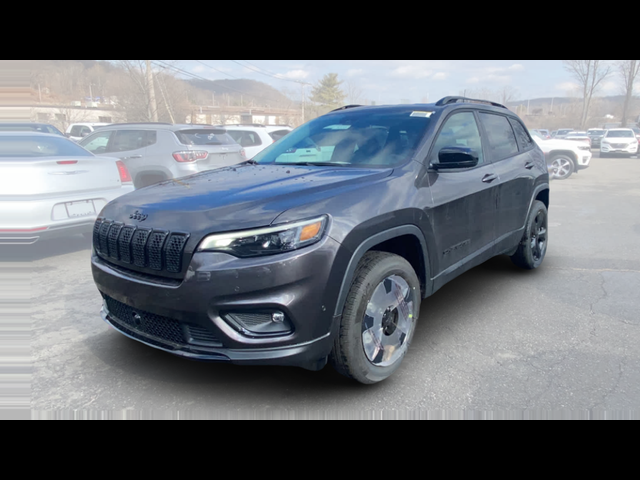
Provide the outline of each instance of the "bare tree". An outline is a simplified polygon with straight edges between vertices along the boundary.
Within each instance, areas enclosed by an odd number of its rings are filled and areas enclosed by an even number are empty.
[[[363,89],[356,84],[351,81],[346,81],[345,84],[344,90],[346,94],[346,102],[351,105],[358,104],[362,104],[364,101],[364,93]]]
[[[514,88],[510,86],[505,86],[499,91],[500,101],[501,104],[506,106],[506,104],[516,100],[517,94],[518,96],[518,91]]]
[[[640,62],[636,60],[624,60],[617,62],[616,66],[619,74],[622,81],[625,95],[623,110],[621,120],[621,126],[625,128],[627,120],[628,112],[633,95],[634,89],[634,84],[640,71]]]
[[[564,60],[563,62],[565,67],[579,84],[582,91],[582,111],[580,123],[580,128],[584,130],[587,122],[591,100],[603,81],[611,74],[611,66],[600,60]]]

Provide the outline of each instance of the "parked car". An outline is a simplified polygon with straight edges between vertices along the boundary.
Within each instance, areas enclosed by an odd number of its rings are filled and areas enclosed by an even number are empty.
[[[564,180],[581,170],[588,168],[592,157],[591,149],[588,145],[565,139],[544,139],[541,135],[534,131],[530,131],[531,135],[545,155],[548,164],[554,173],[553,178],[559,180]]]
[[[603,129],[593,128],[587,131],[587,135],[591,138],[591,144],[592,148],[600,148],[601,141],[607,131]]]
[[[110,125],[109,123],[77,123],[69,125],[64,135],[72,140],[77,142],[94,132],[98,127]]]
[[[174,179],[217,168],[238,164],[246,160],[244,149],[223,129],[210,126],[177,124],[143,123],[117,124],[103,127],[78,143],[93,153],[117,158],[123,161],[131,173],[136,188],[141,188],[170,179]]]
[[[0,123],[0,131],[25,131],[45,133],[54,134],[64,136],[62,132],[54,126],[49,124],[39,123]]]
[[[317,371],[330,362],[342,375],[368,385],[385,380],[401,366],[419,321],[421,302],[457,276],[495,256],[505,254],[524,270],[540,267],[547,250],[549,176],[544,155],[517,115],[501,105],[448,96],[434,104],[346,107],[309,121],[243,165],[220,169],[139,190],[107,205],[95,225],[91,266],[94,280],[103,299],[102,319],[122,334],[152,347],[190,359],[249,364],[291,365]],[[329,161],[301,161],[295,164],[279,161],[290,151],[321,141],[334,147]]]
[[[256,124],[248,125],[242,125],[237,124],[233,125],[220,125],[219,127],[225,129],[230,136],[245,149],[246,155],[249,160],[273,143],[291,132],[292,128],[286,125],[274,126],[268,126]]]
[[[535,131],[539,133],[543,138],[549,139],[551,138],[551,134],[549,130],[543,129],[536,129]]]
[[[555,132],[555,134],[551,137],[557,139],[561,139],[565,137],[572,132],[576,131],[573,129],[560,129]]]
[[[591,141],[591,137],[586,133],[588,132],[580,131],[573,131],[575,132],[571,132],[564,137],[564,140],[568,140],[581,142],[586,144],[590,147],[592,146]]]
[[[630,128],[608,129],[601,142],[600,151],[600,157],[604,158],[616,155],[621,155],[629,157],[637,155],[639,143],[634,131]]]
[[[95,156],[73,142],[59,135],[31,132],[0,132],[0,244],[32,244],[43,238],[66,236],[80,233],[90,238],[97,215],[109,202],[124,194],[134,191],[130,175],[122,162],[113,159]]]

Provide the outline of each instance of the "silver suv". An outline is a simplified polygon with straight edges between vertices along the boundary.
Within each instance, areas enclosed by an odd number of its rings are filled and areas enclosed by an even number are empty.
[[[114,124],[98,128],[95,132],[77,143],[95,155],[115,157],[124,162],[132,177],[136,188],[142,188],[165,180],[178,178],[209,170],[237,164],[246,161],[246,156],[242,147],[222,128],[206,125],[143,123],[129,123],[125,124]]]

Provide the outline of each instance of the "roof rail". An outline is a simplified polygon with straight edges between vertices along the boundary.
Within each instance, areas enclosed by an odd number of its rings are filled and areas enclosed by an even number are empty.
[[[94,126],[94,128],[101,128],[114,126],[133,125],[174,125],[170,123],[160,122],[131,122],[129,123],[114,123],[106,125]]]
[[[226,126],[233,126],[250,127],[264,127],[267,125],[261,124],[256,124],[248,123],[246,124],[226,124]]]
[[[501,108],[508,109],[504,105],[486,100],[477,99],[473,99],[465,97],[457,96],[449,96],[443,98],[436,103],[437,106],[442,106],[451,104],[464,102],[465,103],[475,103],[486,104]]]
[[[333,112],[353,108],[362,107],[362,105],[348,105],[341,107],[331,111]]]

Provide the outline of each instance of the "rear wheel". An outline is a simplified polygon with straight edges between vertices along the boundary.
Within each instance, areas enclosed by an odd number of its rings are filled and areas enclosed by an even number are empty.
[[[536,200],[534,203],[526,225],[524,234],[516,252],[511,258],[514,264],[522,268],[529,269],[534,269],[540,266],[546,254],[548,241],[548,232],[547,209],[541,201]]]
[[[142,188],[159,183],[163,181],[167,180],[166,176],[158,174],[141,174],[136,178],[135,187],[138,188]]]
[[[384,252],[369,252],[362,259],[357,269],[344,309],[340,327],[329,361],[340,374],[364,384],[372,384],[380,382],[391,376],[400,366],[407,352],[413,336],[420,309],[421,295],[420,282],[411,265],[402,257]]]

